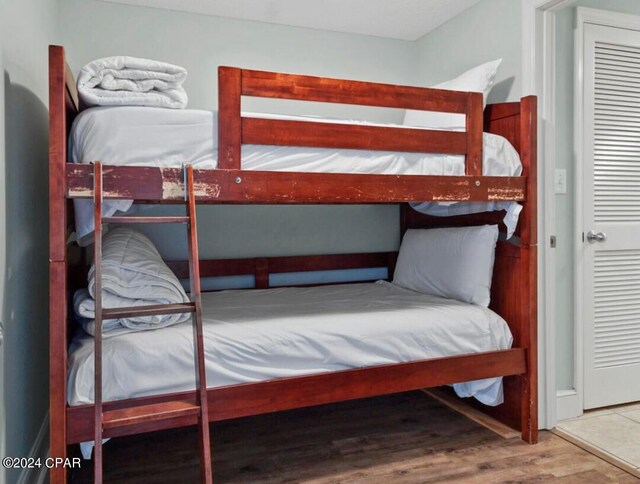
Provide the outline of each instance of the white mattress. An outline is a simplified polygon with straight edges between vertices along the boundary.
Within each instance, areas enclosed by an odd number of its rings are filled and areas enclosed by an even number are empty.
[[[384,281],[373,283],[350,284],[302,288],[280,288],[264,290],[237,290],[203,294],[207,386],[213,387],[432,358],[511,348],[512,336],[505,321],[487,308],[410,291]],[[103,394],[105,400],[116,400],[194,389],[194,362],[191,323],[184,323],[163,329],[122,334],[104,339]],[[68,403],[74,405],[91,403],[93,399],[93,338],[80,331],[74,338],[69,350]],[[502,402],[502,378],[494,378],[453,385],[460,396],[474,396],[485,404],[496,405]]]
[[[217,111],[167,109],[135,106],[118,107],[95,107],[81,112],[74,121],[69,139],[69,158],[72,163],[89,163],[96,160],[111,165],[178,167],[186,163],[202,169],[217,167],[218,120]],[[464,155],[433,154],[255,145],[242,145],[242,169],[251,170],[341,173],[385,174],[462,175],[465,171]],[[523,170],[518,153],[506,139],[497,135],[484,133],[483,174],[495,176],[519,176]],[[91,200],[75,200],[76,232],[79,241],[93,232],[93,205]],[[253,113],[249,116],[309,121],[375,125],[381,125],[363,121],[331,119],[306,116],[284,116]],[[456,204],[464,213],[509,209],[512,205],[479,202]],[[132,204],[130,200],[109,201],[104,202],[104,216],[110,216],[119,211],[128,211]],[[437,215],[443,211],[435,203],[419,205],[418,210]],[[517,222],[517,215],[512,213],[510,219],[505,221],[512,233]],[[382,125],[405,128],[401,125]]]
[[[70,162],[87,163],[98,160],[105,164],[174,167],[187,163],[199,168],[213,168],[217,167],[218,116],[216,111],[192,110],[177,110],[145,107],[128,106],[124,107],[96,107],[83,111],[74,121],[69,141]],[[355,150],[252,145],[242,145],[242,169],[251,170],[381,174],[464,175],[464,156]],[[515,176],[521,174],[521,163],[517,152],[504,137],[484,133],[484,175]],[[308,121],[405,127],[401,125],[382,125],[355,120],[344,120],[303,116],[287,116],[249,113],[248,116]]]

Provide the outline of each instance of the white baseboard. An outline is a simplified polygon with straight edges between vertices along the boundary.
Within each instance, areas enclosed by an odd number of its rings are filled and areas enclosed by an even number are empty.
[[[49,442],[47,438],[49,429],[49,412],[47,412],[28,456],[28,457],[41,460],[42,464],[41,468],[24,468],[18,479],[17,484],[44,484],[47,480],[48,470],[44,462],[48,457],[49,453]]]
[[[567,419],[579,417],[583,413],[583,409],[581,408],[578,396],[576,390],[559,390],[557,393],[557,421],[561,421]]]

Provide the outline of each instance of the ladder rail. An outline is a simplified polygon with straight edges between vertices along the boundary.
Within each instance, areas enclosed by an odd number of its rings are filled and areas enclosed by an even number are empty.
[[[102,217],[103,195],[103,170],[100,162],[95,162],[93,166],[94,186],[94,259],[95,295],[94,378],[94,478],[95,484],[103,484],[103,449],[102,440],[105,427],[111,428],[159,418],[175,418],[185,415],[197,413],[198,417],[201,481],[206,484],[212,484],[212,471],[209,426],[201,294],[193,168],[189,166],[185,167],[185,196],[186,216],[174,217]],[[103,411],[102,380],[102,364],[103,320],[137,315],[174,314],[180,312],[193,312],[194,348],[196,384],[196,405],[185,402],[169,402],[145,408],[125,409],[105,415]],[[120,223],[186,223],[188,227],[188,249],[191,297],[193,301],[189,303],[157,305],[121,308],[102,308],[102,248],[103,223],[109,222]]]
[[[189,220],[188,227],[188,251],[190,270],[190,291],[195,304],[195,311],[193,315],[194,323],[194,339],[196,371],[197,402],[200,407],[199,426],[199,436],[202,482],[211,483],[212,467],[211,460],[206,376],[203,327],[202,320],[202,305],[200,279],[195,196],[193,166],[187,165],[186,170],[187,211]]]
[[[95,284],[94,289],[95,312],[94,321],[95,326],[94,337],[94,480],[95,484],[102,484],[103,453],[102,438],[103,429],[102,420],[102,335],[103,310],[102,303],[102,204],[103,198],[102,181],[102,166],[100,162],[94,162],[94,269]]]

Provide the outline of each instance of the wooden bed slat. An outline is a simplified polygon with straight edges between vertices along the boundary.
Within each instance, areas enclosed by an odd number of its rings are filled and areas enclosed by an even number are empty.
[[[455,91],[368,82],[271,72],[237,69],[241,71],[242,83],[242,95],[249,96],[347,104],[456,113],[465,113],[468,108],[467,100],[468,92]],[[219,67],[227,70],[236,69],[228,67]]]
[[[202,277],[216,277],[246,275],[252,275],[263,270],[268,274],[313,271],[342,270],[367,268],[388,267],[390,262],[397,256],[397,252],[382,252],[378,253],[336,254],[309,256],[266,257],[230,259],[200,259],[200,272]],[[188,261],[168,261],[167,264],[179,279],[188,277]]]
[[[458,132],[351,124],[242,117],[242,143],[247,144],[326,148],[337,149],[373,150],[403,152],[457,154],[465,154],[469,148],[466,133]]]
[[[419,389],[464,381],[507,375],[518,375],[526,372],[525,353],[521,347],[513,349],[457,356],[325,373],[208,389],[209,421],[216,421],[322,404]],[[92,413],[92,404],[67,408],[68,444],[77,443],[92,439],[91,426],[86,417]],[[105,403],[105,410],[114,410],[139,405],[148,405],[177,399],[188,400],[193,399],[194,391],[153,397],[148,397]],[[183,421],[176,423],[169,421],[154,422],[150,425],[142,424],[105,431],[106,438],[181,426],[186,424],[195,425],[198,419],[191,417],[187,423]]]
[[[485,176],[481,177],[459,176],[387,175],[281,172],[234,170],[194,170],[196,195],[198,203],[270,203],[274,204],[337,203],[397,203],[403,201],[520,201],[526,198],[526,177]],[[181,169],[131,166],[104,166],[104,197],[114,199],[134,199],[140,201],[181,202],[184,198],[184,183]],[[91,198],[93,189],[91,167],[86,165],[67,164],[67,197],[72,198]]]

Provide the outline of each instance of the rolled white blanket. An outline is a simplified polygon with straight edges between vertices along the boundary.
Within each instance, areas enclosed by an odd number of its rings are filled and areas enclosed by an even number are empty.
[[[116,106],[129,105],[161,107],[179,109],[186,109],[188,98],[186,92],[182,86],[188,73],[184,68],[167,63],[146,59],[124,56],[116,56],[95,60],[84,66],[80,71],[77,82],[78,92],[81,102],[86,106]]]
[[[104,308],[113,308],[161,304],[184,303],[189,301],[184,289],[174,274],[163,261],[155,246],[144,234],[127,227],[118,227],[108,232],[103,239],[102,280],[102,303]],[[160,328],[184,322],[190,318],[190,313],[180,314],[146,316],[104,321],[103,328],[104,335],[113,335],[125,332]],[[89,272],[89,287],[78,291],[74,296],[74,311],[79,316],[82,325],[86,332],[95,336],[95,270],[92,266]]]

